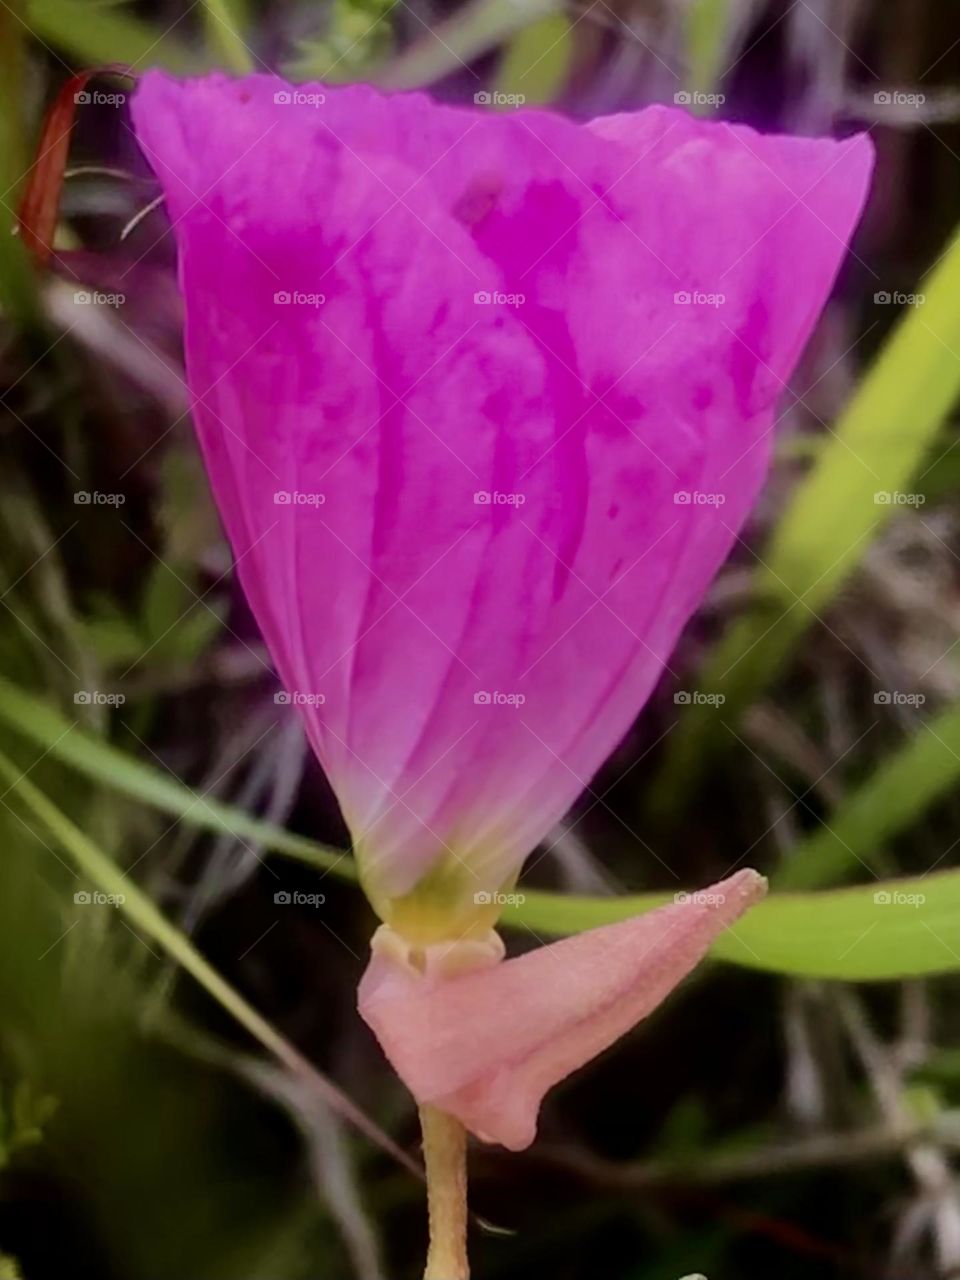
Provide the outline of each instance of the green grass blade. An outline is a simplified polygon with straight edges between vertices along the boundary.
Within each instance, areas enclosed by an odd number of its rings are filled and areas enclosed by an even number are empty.
[[[496,79],[496,92],[507,95],[521,95],[527,105],[551,104],[562,93],[570,74],[575,51],[572,24],[565,14],[558,13],[544,17],[528,26],[514,36],[507,45],[499,66]]]
[[[253,56],[242,35],[244,14],[236,0],[202,0],[202,4],[208,43],[216,61],[232,71],[242,74],[246,74],[254,70]]]
[[[773,681],[792,655],[805,632],[816,621],[855,568],[887,518],[903,507],[875,502],[875,494],[910,493],[960,388],[960,233],[920,289],[926,300],[922,305],[908,308],[838,421],[834,431],[805,480],[798,487],[755,571],[755,607],[731,627],[696,680],[698,690],[726,697],[724,719],[735,723],[745,708]],[[662,783],[664,797],[688,795],[691,782],[712,751],[733,740],[710,705],[691,706],[671,737]]]
[[[688,69],[686,84],[688,90],[705,94],[713,93],[723,69],[723,61],[727,48],[727,29],[730,16],[730,0],[694,0],[687,10],[685,22],[686,54]]]
[[[24,327],[33,326],[38,316],[33,277],[21,239],[15,234],[17,206],[30,163],[27,157],[25,114],[27,72],[25,52],[25,28],[11,8],[0,8],[0,190],[3,194],[0,204],[0,304],[5,312]]]
[[[457,72],[491,51],[534,19],[548,14],[559,8],[559,0],[530,0],[523,5],[517,5],[514,0],[472,0],[447,20],[438,24],[397,57],[386,63],[376,77],[379,86],[386,89],[411,89],[430,84],[453,72]]]
[[[960,944],[960,871],[903,881],[811,894],[776,893],[759,906],[714,948],[718,958],[768,971],[821,977],[878,980],[960,968],[960,957],[949,949]],[[75,726],[42,701],[0,679],[0,718],[56,759],[93,780],[202,829],[249,838],[267,849],[355,881],[354,862],[319,844],[252,817],[232,806],[201,798],[174,779]],[[960,773],[960,710],[939,717],[879,770],[830,821],[838,842],[814,835],[798,848],[796,882],[813,883],[814,871],[804,872],[808,861],[822,874],[836,874],[839,859],[852,857],[847,846],[870,814],[869,838],[876,845],[916,820],[923,808],[949,789],[955,778],[945,767],[945,756]],[[656,893],[597,899],[530,891],[521,906],[507,909],[503,925],[551,934],[571,933],[647,911],[670,899]],[[873,895],[885,890],[926,895],[922,910],[892,905],[890,911],[876,910]]]
[[[173,777],[111,745],[67,719],[49,704],[0,678],[0,718],[58,760],[92,780],[201,829],[242,838],[350,881],[356,879],[355,863],[344,854],[260,820],[235,807],[200,795]]]
[[[775,893],[751,910],[714,944],[713,957],[762,971],[811,978],[853,981],[883,981],[960,971],[960,872],[953,871],[924,877],[807,894]],[[568,934],[630,917],[672,900],[667,894],[593,899],[528,892],[523,903],[508,908],[502,922],[543,934]]]
[[[934,802],[954,792],[960,780],[960,708],[951,708],[923,725],[907,742],[878,766],[866,781],[846,796],[825,824],[797,844],[777,879],[778,888],[807,889],[832,882],[872,866],[873,853],[891,837],[909,828]]]
[[[144,891],[82,833],[8,758],[0,754],[0,776],[7,784],[6,794],[14,794],[33,817],[39,820],[67,854],[79,873],[105,894],[118,895],[117,909],[123,913],[137,937],[156,943],[273,1056],[301,1079],[305,1079],[331,1106],[406,1167],[417,1171],[407,1155],[390,1140],[350,1099],[320,1073],[274,1027],[246,1001],[198,951],[186,935],[170,923]]]
[[[119,62],[143,71],[147,65],[160,66],[173,72],[187,73],[201,69],[205,62],[175,36],[144,22],[120,7],[82,3],[72,0],[26,0],[25,22],[34,34],[50,46],[65,52],[81,66],[95,66]]]

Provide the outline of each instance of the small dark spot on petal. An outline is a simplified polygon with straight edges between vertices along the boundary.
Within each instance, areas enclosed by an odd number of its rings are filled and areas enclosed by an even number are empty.
[[[496,174],[478,175],[454,202],[451,210],[454,217],[465,225],[471,227],[481,222],[493,211],[504,184],[502,178]]]
[[[619,511],[619,506],[616,502],[609,507],[608,513],[608,518],[611,520],[615,519]]]

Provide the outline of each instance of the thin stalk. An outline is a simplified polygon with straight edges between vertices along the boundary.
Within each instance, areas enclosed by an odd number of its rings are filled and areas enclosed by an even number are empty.
[[[466,1132],[459,1121],[440,1110],[426,1104],[420,1108],[420,1115],[428,1195],[429,1245],[424,1280],[470,1280],[466,1238],[467,1220]]]

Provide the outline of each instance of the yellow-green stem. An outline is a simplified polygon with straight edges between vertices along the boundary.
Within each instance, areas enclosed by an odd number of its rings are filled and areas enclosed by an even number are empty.
[[[428,1196],[429,1244],[424,1280],[469,1280],[466,1237],[467,1218],[466,1134],[462,1125],[453,1117],[429,1105],[420,1108]]]

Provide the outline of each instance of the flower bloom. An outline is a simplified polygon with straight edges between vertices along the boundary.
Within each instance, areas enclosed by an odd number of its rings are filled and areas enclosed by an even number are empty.
[[[597,928],[502,962],[496,933],[485,943],[439,944],[414,952],[403,948],[401,938],[385,925],[374,938],[373,957],[359,988],[360,1008],[396,1071],[421,1105],[429,1104],[454,1116],[477,1137],[520,1151],[534,1140],[540,1100],[548,1089],[600,1053],[649,1014],[700,961],[717,935],[764,895],[767,882],[755,872],[744,869],[706,891],[631,920]]]
[[[569,807],[634,720],[690,615],[737,537],[767,471],[778,399],[827,296],[865,198],[872,161],[870,142],[777,138],[660,107],[579,124],[540,110],[494,114],[439,105],[420,95],[385,97],[366,87],[289,86],[271,77],[177,81],[155,72],[144,77],[132,106],[138,137],[163,188],[179,251],[189,385],[203,453],[247,596],[280,674],[343,808],[366,892],[383,921],[360,992],[360,1009],[416,1099],[454,1115],[475,1133],[518,1148],[532,1140],[541,1094],[647,1014],[765,888],[756,872],[741,871],[707,895],[507,961],[490,927],[527,854]]]
[[[777,400],[826,298],[862,205],[871,167],[870,143],[771,137],[660,107],[579,124],[542,110],[497,114],[439,105],[422,95],[382,96],[368,87],[289,86],[273,77],[174,79],[154,71],[144,77],[132,105],[138,138],[163,187],[178,246],[194,419],[241,580],[291,701],[300,703],[311,742],[343,808],[367,892],[382,918],[425,936],[458,934],[480,900],[510,885],[523,859],[572,803],[636,717],[687,620],[734,541],[766,473]]]

